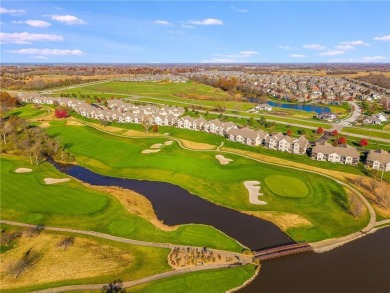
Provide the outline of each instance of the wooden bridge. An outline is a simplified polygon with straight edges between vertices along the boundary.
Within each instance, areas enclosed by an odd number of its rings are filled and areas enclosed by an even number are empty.
[[[308,243],[304,242],[300,243],[295,243],[269,248],[264,249],[255,251],[253,251],[253,255],[255,259],[257,259],[261,261],[284,256],[294,254],[311,251],[313,251],[313,249]]]

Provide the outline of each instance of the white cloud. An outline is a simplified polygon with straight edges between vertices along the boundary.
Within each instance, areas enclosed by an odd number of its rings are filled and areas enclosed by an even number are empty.
[[[373,40],[381,41],[385,41],[389,42],[390,40],[390,35],[383,35],[385,36],[375,37],[374,36]]]
[[[156,24],[161,25],[173,25],[169,22],[164,20],[156,20],[152,23]]]
[[[42,41],[46,42],[55,41],[62,41],[63,37],[59,35],[49,34],[33,34],[25,32],[19,33],[4,33],[0,32],[0,39],[1,43],[25,44],[30,44],[33,42]]]
[[[345,52],[341,50],[334,50],[332,49],[318,54],[321,56],[332,56],[344,54]]]
[[[224,22],[218,19],[210,18],[206,18],[208,19],[198,20],[194,20],[188,21],[189,24],[196,25],[222,25],[223,23]]]
[[[189,29],[195,29],[195,27],[191,25],[181,24],[181,27]]]
[[[232,6],[230,7],[233,11],[241,13],[246,13],[249,11],[247,9],[243,9]]]
[[[277,48],[281,49],[286,50],[296,50],[298,49],[288,46],[280,46]]]
[[[306,49],[317,50],[322,50],[327,48],[318,44],[304,44],[306,45],[301,46]]]
[[[305,55],[301,54],[290,54],[290,57],[297,58],[302,58],[307,57]]]
[[[42,56],[82,56],[86,54],[80,50],[58,49],[45,49],[29,48],[25,48],[27,49],[12,50],[6,51],[10,53],[21,54],[29,55]]]
[[[356,41],[341,42],[339,43],[343,45],[358,46],[369,46],[369,44],[364,42],[360,40],[358,40]]]
[[[31,58],[44,60],[49,59],[47,56],[43,56],[39,55],[40,56],[32,56]]]
[[[77,24],[81,25],[86,24],[86,22],[82,20],[75,16],[69,15],[50,15],[51,19],[61,22],[62,22],[68,25],[73,25]]]
[[[33,27],[44,28],[50,27],[51,25],[50,23],[42,20],[27,20],[25,21],[13,21],[13,23],[22,24],[26,24]]]
[[[26,10],[18,9],[20,10],[13,9],[9,9],[2,7],[0,7],[0,14],[9,14],[13,15],[24,14],[26,13]]]
[[[355,47],[350,45],[339,45],[335,46],[335,48],[336,50],[347,51],[355,49]]]

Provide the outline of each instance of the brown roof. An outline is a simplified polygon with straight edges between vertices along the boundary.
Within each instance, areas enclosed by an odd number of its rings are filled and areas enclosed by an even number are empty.
[[[367,157],[367,161],[378,161],[381,163],[386,163],[384,164],[390,163],[390,153],[382,149],[378,150],[371,150],[368,155]]]

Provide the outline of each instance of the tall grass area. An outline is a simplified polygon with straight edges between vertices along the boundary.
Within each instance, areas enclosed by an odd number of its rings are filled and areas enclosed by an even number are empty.
[[[78,163],[99,173],[111,176],[152,180],[169,182],[180,186],[199,196],[218,204],[239,210],[254,211],[277,211],[297,214],[302,216],[313,224],[310,228],[299,227],[288,230],[289,235],[296,240],[314,241],[348,234],[361,228],[367,223],[367,218],[357,220],[348,213],[340,203],[347,201],[345,192],[336,182],[318,175],[309,173],[261,163],[235,155],[225,155],[233,161],[228,165],[220,165],[215,158],[215,152],[195,152],[183,150],[175,143],[170,146],[164,147],[160,152],[152,154],[142,154],[142,151],[157,143],[162,143],[169,139],[159,137],[138,139],[124,138],[106,134],[87,126],[64,126],[64,121],[55,121],[47,131],[53,136],[57,136],[69,147],[68,151],[77,158]],[[302,198],[288,198],[274,194],[264,181],[267,177],[273,175],[280,175],[286,178],[293,178],[305,184],[308,190],[307,196]],[[261,182],[262,199],[269,203],[265,206],[260,206],[249,204],[248,193],[243,184],[247,180],[256,180]],[[287,188],[294,188],[294,180],[286,180],[279,184],[285,184]],[[212,144],[218,143],[223,138],[216,136],[210,136],[216,140]],[[192,131],[191,133],[201,136],[208,134]]]
[[[113,197],[106,193],[96,191],[74,180],[54,185],[47,185],[43,183],[44,178],[63,178],[65,174],[61,173],[48,163],[43,163],[38,166],[32,165],[26,160],[20,157],[1,156],[1,172],[2,176],[1,193],[1,219],[10,220],[34,224],[42,223],[48,226],[54,226],[97,231],[101,232],[134,239],[157,242],[166,242],[189,245],[203,246],[240,252],[242,248],[237,242],[210,226],[189,224],[180,226],[174,231],[165,232],[157,228],[142,217],[130,213]],[[34,171],[30,173],[17,173],[13,172],[20,167],[30,168]]]
[[[146,284],[136,286],[131,288],[130,291],[136,293],[141,293],[145,292],[152,293],[180,292],[193,293],[199,293],[210,292],[211,289],[213,293],[222,293],[227,291],[227,290],[235,288],[241,285],[255,273],[255,267],[252,265],[246,265],[246,266],[208,271],[197,272],[168,278],[151,282]]]

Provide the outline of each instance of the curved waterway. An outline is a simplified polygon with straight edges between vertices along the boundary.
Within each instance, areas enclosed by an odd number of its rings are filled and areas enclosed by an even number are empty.
[[[65,173],[80,180],[93,185],[108,186],[116,186],[136,191],[150,200],[156,213],[157,217],[167,225],[176,225],[193,223],[196,224],[204,224],[212,226],[238,241],[242,244],[252,249],[257,249],[294,242],[294,241],[273,224],[264,220],[238,212],[232,209],[219,206],[201,198],[193,195],[186,190],[178,186],[169,183],[152,181],[127,179],[103,176],[81,166],[67,165],[66,166],[51,162],[56,168]]]
[[[389,250],[390,246],[390,228],[384,228],[372,234],[368,235],[328,252],[319,254],[313,253],[305,253],[283,257],[262,262],[262,266],[259,274],[255,280],[239,291],[241,293],[254,293],[263,292],[272,293],[277,292],[300,293],[345,293],[349,292],[360,293],[387,293],[390,289],[390,254]]]

